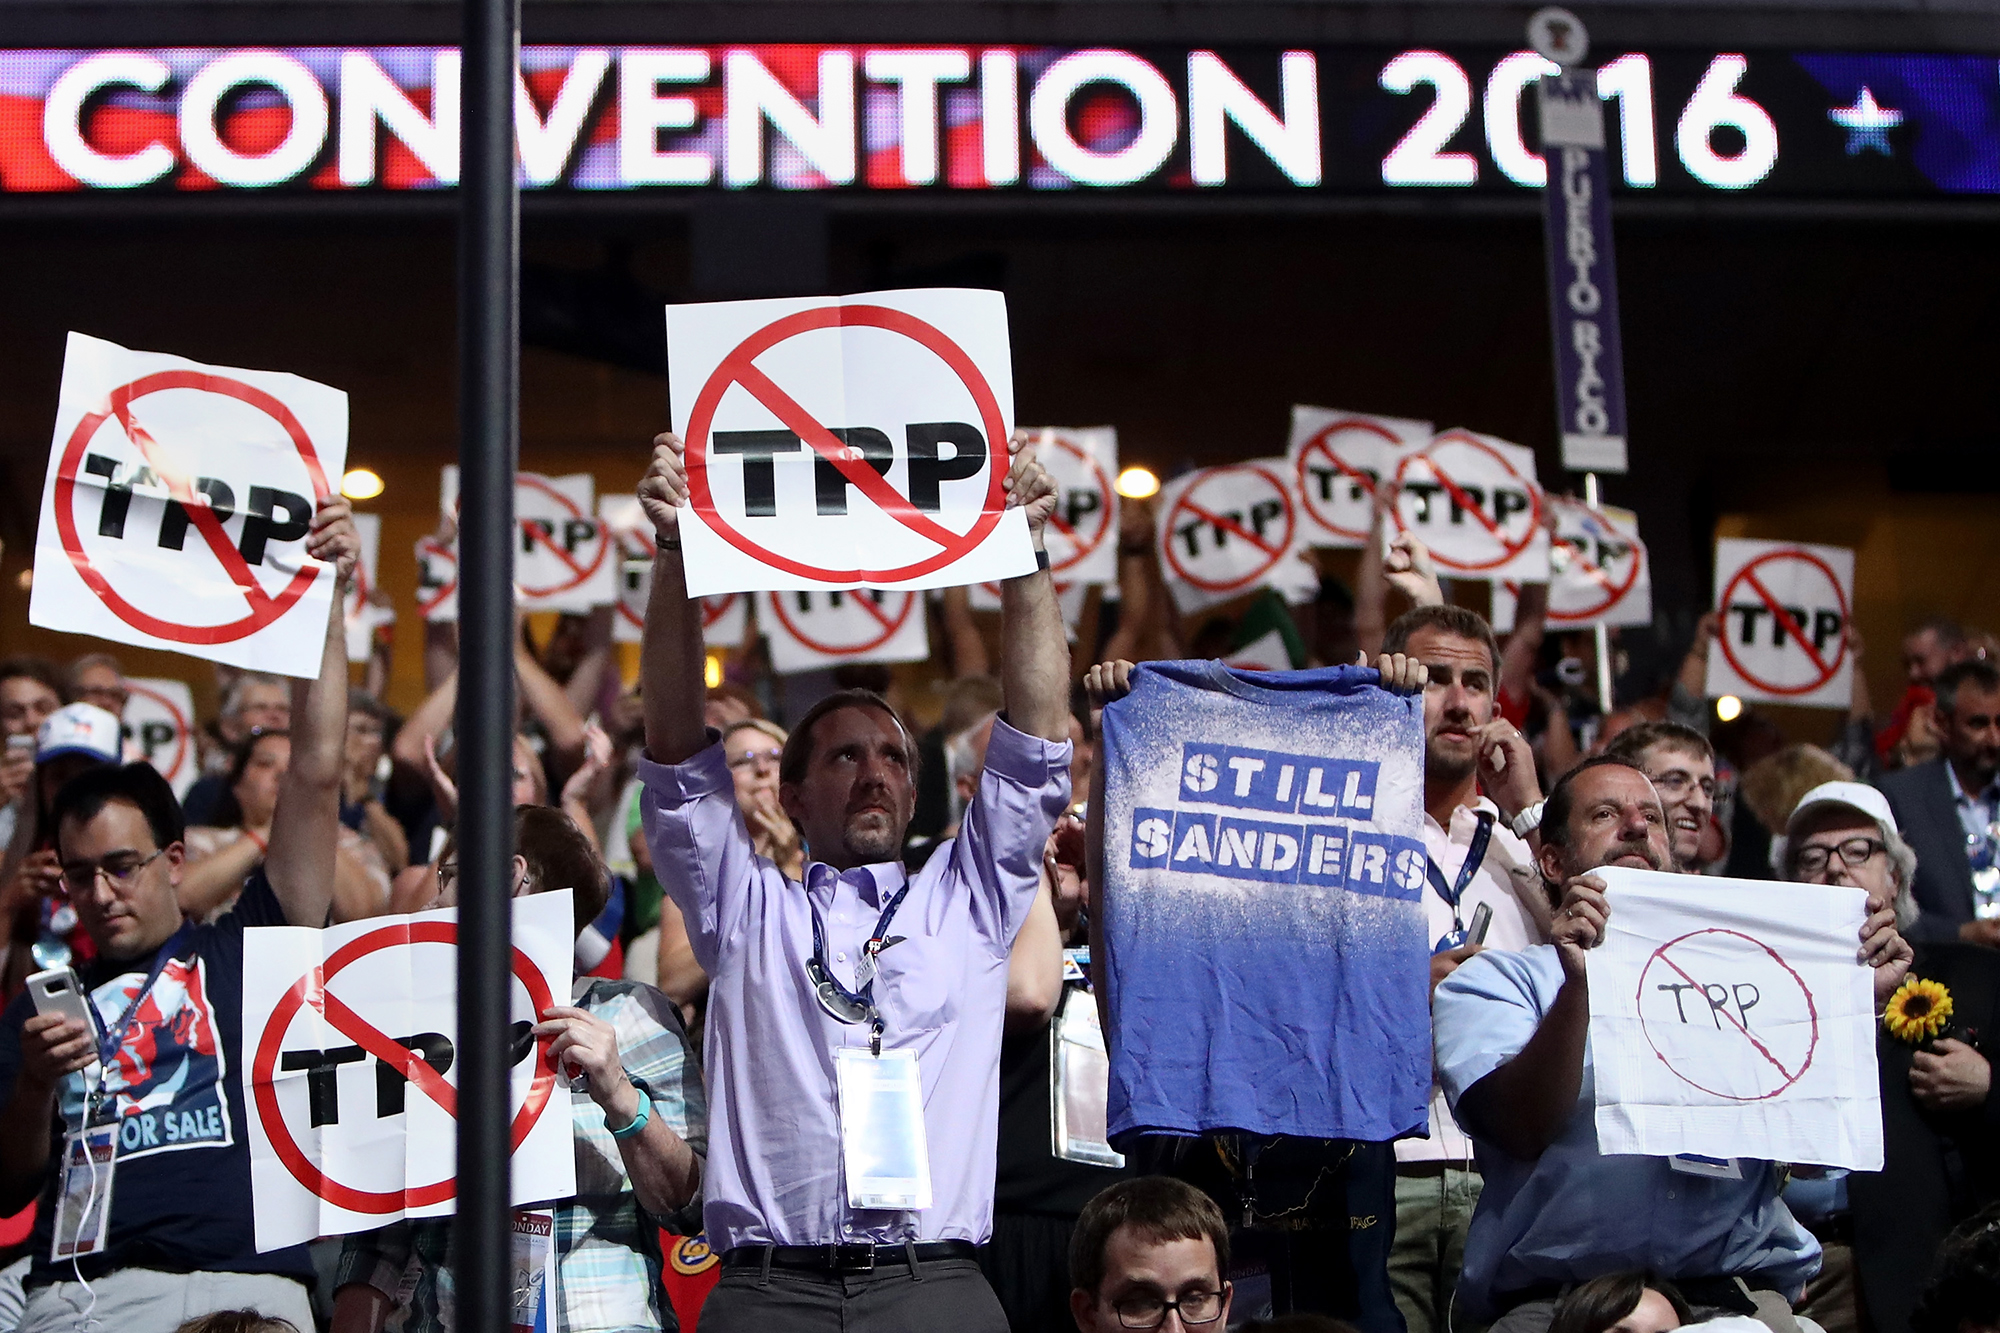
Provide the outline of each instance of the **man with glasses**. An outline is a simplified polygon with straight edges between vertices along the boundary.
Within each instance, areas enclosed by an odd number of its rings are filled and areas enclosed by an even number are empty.
[[[1673,861],[1684,873],[1699,873],[1701,842],[1714,811],[1715,768],[1713,747],[1706,737],[1692,728],[1674,721],[1641,723],[1618,734],[1606,747],[1605,753],[1627,759],[1645,772],[1664,806]]]
[[[1227,1328],[1232,1291],[1224,1276],[1229,1260],[1228,1231],[1218,1207],[1206,1194],[1170,1176],[1149,1176],[1121,1182],[1104,1189],[1084,1207],[1073,1233],[1070,1250],[1071,1312],[1081,1333],[1112,1333],[1116,1330],[1166,1330],[1170,1333]]]
[[[1009,950],[1035,899],[1047,836],[1069,802],[1069,649],[1048,565],[1002,584],[1004,716],[995,725],[980,786],[958,834],[913,874],[899,860],[915,801],[916,741],[885,698],[865,690],[843,690],[806,711],[783,748],[779,802],[804,835],[807,865],[801,882],[757,854],[718,735],[706,722],[699,606],[687,596],[678,521],[689,490],[681,440],[663,434],[638,492],[658,542],[641,657],[647,755],[639,763],[645,831],[659,881],[681,910],[695,957],[711,979],[705,1046],[711,1116],[703,1218],[724,1273],[701,1313],[703,1332],[947,1329],[954,1333],[1001,1333],[1007,1322],[974,1257],[991,1230],[996,1161],[997,1084]],[[1022,508],[1036,551],[1055,503],[1055,485],[1019,434],[1004,484],[1008,508]]]
[[[335,499],[319,508],[305,545],[310,556],[338,564],[320,676],[292,683],[293,755],[282,783],[265,865],[251,875],[235,908],[210,925],[183,918],[177,895],[185,863],[183,814],[165,780],[147,764],[100,765],[67,782],[56,796],[52,817],[63,891],[80,918],[95,956],[79,970],[93,1022],[37,1012],[24,994],[0,1018],[0,1213],[13,1213],[40,1196],[22,1333],[53,1333],[90,1324],[121,1333],[169,1333],[189,1317],[247,1307],[310,1328],[312,1265],[303,1246],[259,1253],[255,1244],[244,1091],[238,1066],[246,926],[323,926],[332,896],[347,688],[342,595],[359,548],[345,502]]]

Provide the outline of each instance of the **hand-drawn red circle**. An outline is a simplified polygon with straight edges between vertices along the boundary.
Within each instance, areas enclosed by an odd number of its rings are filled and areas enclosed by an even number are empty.
[[[1687,933],[1662,944],[1649,958],[1640,975],[1635,1001],[1642,1031],[1655,1055],[1675,1076],[1705,1094],[1737,1102],[1750,1102],[1767,1100],[1780,1094],[1797,1082],[1810,1067],[1817,1046],[1819,1028],[1816,1004],[1802,977],[1774,949],[1750,936],[1734,930],[1711,928]],[[1644,1002],[1647,982],[1655,963],[1663,964],[1683,976],[1665,956],[1673,946],[1702,935],[1727,935],[1743,941],[1763,951],[1796,982],[1805,1001],[1810,1025],[1807,1049],[1797,1070],[1785,1070],[1780,1062],[1746,1033],[1745,1037],[1785,1079],[1780,1085],[1756,1096],[1746,1098],[1707,1087],[1673,1064],[1654,1041],[1645,1014]]]
[[[1400,487],[1411,463],[1420,459],[1430,464],[1434,472],[1446,476],[1431,455],[1443,444],[1455,444],[1469,447],[1487,455],[1521,483],[1530,500],[1530,519],[1518,543],[1497,536],[1503,552],[1497,559],[1478,562],[1459,562],[1432,549],[1432,557],[1439,566],[1461,572],[1475,572],[1499,568],[1518,556],[1531,545],[1542,524],[1542,494],[1539,485],[1523,477],[1504,454],[1464,431],[1454,430],[1439,435],[1423,450],[1405,457],[1398,465],[1395,479]],[[1390,511],[1400,533],[1409,530],[1402,518],[1399,504]]]
[[[1376,422],[1348,416],[1331,422],[1313,435],[1300,450],[1295,469],[1300,496],[1307,513],[1322,527],[1332,534],[1349,540],[1364,541],[1370,537],[1370,530],[1350,530],[1335,523],[1321,512],[1307,483],[1309,457],[1316,451],[1324,455],[1342,474],[1353,476],[1373,497],[1375,484],[1336,457],[1328,441],[1335,434],[1352,431],[1374,434],[1393,446],[1402,443],[1396,435]]]
[[[858,644],[837,646],[821,643],[803,632],[784,608],[785,592],[776,592],[769,595],[769,602],[778,619],[800,643],[814,650],[827,655],[846,656],[870,650],[888,641],[905,623],[917,601],[917,594],[912,592],[888,593],[891,597],[901,595],[905,599],[901,610],[888,620],[881,634],[875,638]],[[845,595],[858,597],[868,595],[865,589],[845,590]]]
[[[1168,565],[1180,579],[1202,590],[1213,593],[1230,593],[1247,589],[1279,562],[1291,547],[1296,519],[1290,495],[1282,479],[1260,464],[1229,464],[1207,469],[1179,494],[1161,526],[1161,546]],[[1269,483],[1283,505],[1285,521],[1282,535],[1267,559],[1255,569],[1235,579],[1219,581],[1203,578],[1192,573],[1180,562],[1173,545],[1174,520],[1184,508],[1192,508],[1194,491],[1223,474],[1250,472]],[[1200,522],[1209,522],[1207,517],[1197,515]]]
[[[389,927],[350,940],[285,993],[266,1022],[253,1064],[252,1077],[258,1114],[272,1147],[294,1178],[318,1198],[354,1212],[382,1214],[444,1202],[455,1197],[455,1176],[408,1191],[364,1191],[330,1180],[297,1145],[282,1115],[273,1078],[284,1035],[311,992],[321,992],[343,968],[369,954],[404,943],[457,943],[456,923],[444,921],[427,921]],[[539,1040],[535,1045],[536,1072],[523,1103],[512,1122],[511,1145],[517,1150],[548,1106],[556,1075],[545,1046]],[[534,1014],[540,1015],[555,1002],[537,967],[519,948],[514,948],[512,971],[527,991]]]
[[[141,397],[174,389],[189,389],[217,394],[244,402],[275,420],[296,448],[312,483],[314,504],[327,500],[330,490],[315,448],[302,423],[280,399],[253,386],[218,375],[190,370],[172,370],[149,375],[112,390],[106,408],[83,417],[77,424],[58,463],[53,503],[59,536],[72,565],[86,584],[115,615],[133,628],[153,636],[185,644],[212,645],[239,641],[267,627],[295,605],[327,567],[300,569],[279,593],[265,595],[260,606],[253,598],[248,616],[214,626],[184,626],[145,613],[117,593],[85,553],[74,515],[76,475],[85,450],[103,424]]]
[[[1838,578],[1828,564],[1810,552],[1794,548],[1765,552],[1748,562],[1726,583],[1719,605],[1725,613],[1738,586],[1758,567],[1773,560],[1794,559],[1803,561],[1820,571],[1828,580],[1845,625],[1851,620],[1850,611]],[[1803,685],[1789,686],[1770,684],[1751,672],[1735,654],[1725,625],[1718,628],[1716,639],[1726,659],[1739,676],[1756,687],[1777,695],[1802,695],[1822,687],[1836,675],[1847,651],[1847,637],[1843,632],[1837,651],[1816,679]],[[1803,649],[1802,641],[1794,633],[1791,640]]]
[[[916,578],[950,564],[976,549],[997,524],[1004,508],[1008,432],[997,398],[973,359],[938,328],[905,312],[877,306],[824,306],[780,318],[748,337],[722,360],[701,390],[690,413],[685,448],[691,504],[724,540],[756,561],[784,572],[830,583],[890,584]],[[935,554],[907,565],[885,570],[830,570],[769,551],[736,530],[718,514],[707,474],[706,454],[712,419],[725,392],[738,381],[739,369],[784,340],[810,331],[849,326],[877,327],[908,337],[943,361],[971,393],[986,434],[990,482],[982,513],[969,531],[955,536]]]

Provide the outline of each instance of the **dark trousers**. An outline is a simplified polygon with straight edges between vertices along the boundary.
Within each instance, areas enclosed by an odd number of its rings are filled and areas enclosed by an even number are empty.
[[[867,1273],[828,1274],[779,1268],[763,1271],[755,1267],[727,1269],[707,1298],[698,1323],[702,1333],[960,1333],[1007,1333],[1007,1321],[977,1262],[970,1259],[942,1259],[916,1265],[884,1264]]]
[[[980,1264],[1002,1306],[1011,1333],[1066,1333],[1074,1327],[1069,1305],[1070,1290],[1068,1248],[1076,1219],[1073,1215],[995,1212],[991,1242],[981,1250]]]

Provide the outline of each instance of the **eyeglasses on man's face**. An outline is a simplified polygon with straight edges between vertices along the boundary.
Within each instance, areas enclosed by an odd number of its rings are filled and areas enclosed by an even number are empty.
[[[102,875],[117,889],[130,888],[143,869],[165,853],[163,848],[148,855],[129,850],[112,852],[100,861],[75,861],[62,863],[60,870],[64,886],[70,893],[86,894],[94,888],[97,876]]]
[[[1858,869],[1874,857],[1886,851],[1886,846],[1882,841],[1864,836],[1846,839],[1831,847],[1823,845],[1805,845],[1796,852],[1795,864],[1799,872],[1806,875],[1815,875],[1825,872],[1833,856],[1837,855],[1846,868]]]
[[[1181,1325],[1197,1328],[1214,1323],[1222,1314],[1224,1299],[1222,1291],[1197,1290],[1185,1293],[1173,1300],[1153,1292],[1138,1292],[1120,1298],[1111,1304],[1123,1328],[1153,1330],[1163,1326],[1170,1311],[1178,1313]]]
[[[1714,796],[1716,784],[1713,778],[1699,778],[1682,770],[1671,770],[1652,778],[1653,785],[1662,796],[1674,799],[1679,799],[1697,787],[1712,800]]]

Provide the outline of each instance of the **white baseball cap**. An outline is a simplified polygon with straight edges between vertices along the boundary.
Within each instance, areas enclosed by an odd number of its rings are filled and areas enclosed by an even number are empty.
[[[1837,806],[1851,809],[1875,821],[1884,832],[1899,830],[1891,808],[1884,795],[1870,784],[1848,781],[1834,781],[1821,784],[1810,790],[1800,800],[1787,820],[1787,832],[1797,825],[1802,815],[1812,808],[1824,806]]]
[[[37,763],[65,754],[85,754],[107,763],[118,763],[122,756],[122,737],[120,719],[105,709],[86,703],[74,703],[59,709],[45,720],[37,734]]]

